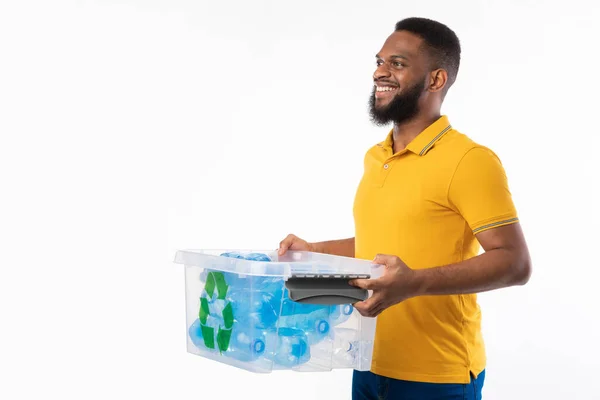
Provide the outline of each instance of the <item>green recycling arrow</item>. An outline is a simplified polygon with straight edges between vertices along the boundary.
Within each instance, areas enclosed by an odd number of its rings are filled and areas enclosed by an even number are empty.
[[[201,326],[201,330],[205,345],[208,348],[214,349],[214,328],[208,326],[202,325]]]
[[[210,313],[209,311],[208,302],[206,298],[202,297],[200,300],[201,303],[199,313],[199,318],[202,324],[205,325],[207,321],[207,318]]]
[[[207,277],[202,296],[200,300],[199,318],[201,325],[201,330],[205,346],[211,349],[215,349],[215,329],[206,325],[209,314],[210,316],[209,303],[209,299],[212,300],[215,293],[215,287],[217,294],[217,299],[224,301],[229,287],[226,282],[223,273],[219,272],[210,272]],[[229,347],[234,320],[233,307],[228,301],[222,311],[222,317],[224,325],[219,327],[217,332],[216,339],[217,345],[220,353],[226,351]]]
[[[214,292],[215,286],[215,280],[213,274],[215,273],[211,272],[210,272],[207,277],[206,283],[204,289],[209,298],[212,298]]]
[[[219,328],[217,335],[217,341],[218,347],[221,353],[227,350],[228,348],[231,337],[231,334],[232,330],[230,329],[225,329]]]
[[[224,322],[225,328],[230,329],[233,325],[234,318],[233,315],[233,309],[230,302],[224,308],[222,314]]]
[[[212,272],[214,280],[215,281],[218,294],[218,299],[225,299],[226,294],[228,290],[228,285],[227,285],[223,274],[219,272]]]

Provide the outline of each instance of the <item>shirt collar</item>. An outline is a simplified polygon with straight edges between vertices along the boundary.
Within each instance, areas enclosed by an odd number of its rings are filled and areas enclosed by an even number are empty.
[[[420,156],[424,156],[446,133],[452,129],[447,116],[443,115],[441,117],[426,128],[409,143],[406,148],[410,151]],[[393,128],[388,134],[386,139],[379,145],[388,151],[388,152],[393,153]]]

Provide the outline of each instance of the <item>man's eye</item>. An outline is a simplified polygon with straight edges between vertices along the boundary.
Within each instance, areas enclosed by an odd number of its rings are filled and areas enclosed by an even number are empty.
[[[397,67],[402,67],[405,65],[401,62],[394,62],[393,65]]]
[[[379,60],[377,60],[376,63],[377,66],[379,66],[383,64],[383,61]]]

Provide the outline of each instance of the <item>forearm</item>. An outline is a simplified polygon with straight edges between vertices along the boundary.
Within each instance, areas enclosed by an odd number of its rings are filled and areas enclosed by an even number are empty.
[[[530,272],[530,262],[528,254],[520,254],[504,248],[498,248],[486,252],[480,255],[456,264],[420,270],[415,270],[415,284],[417,295],[435,295],[468,294],[489,291],[505,287],[525,284],[529,278]]]
[[[355,257],[355,237],[343,239],[327,241],[312,243],[313,248],[315,252],[334,255],[349,257]]]

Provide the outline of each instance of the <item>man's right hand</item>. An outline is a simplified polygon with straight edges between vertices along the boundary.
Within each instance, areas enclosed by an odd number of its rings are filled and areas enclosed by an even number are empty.
[[[279,247],[278,254],[281,256],[285,254],[288,250],[297,251],[307,251],[314,252],[316,251],[314,243],[310,243],[290,233],[285,239],[280,242]]]

